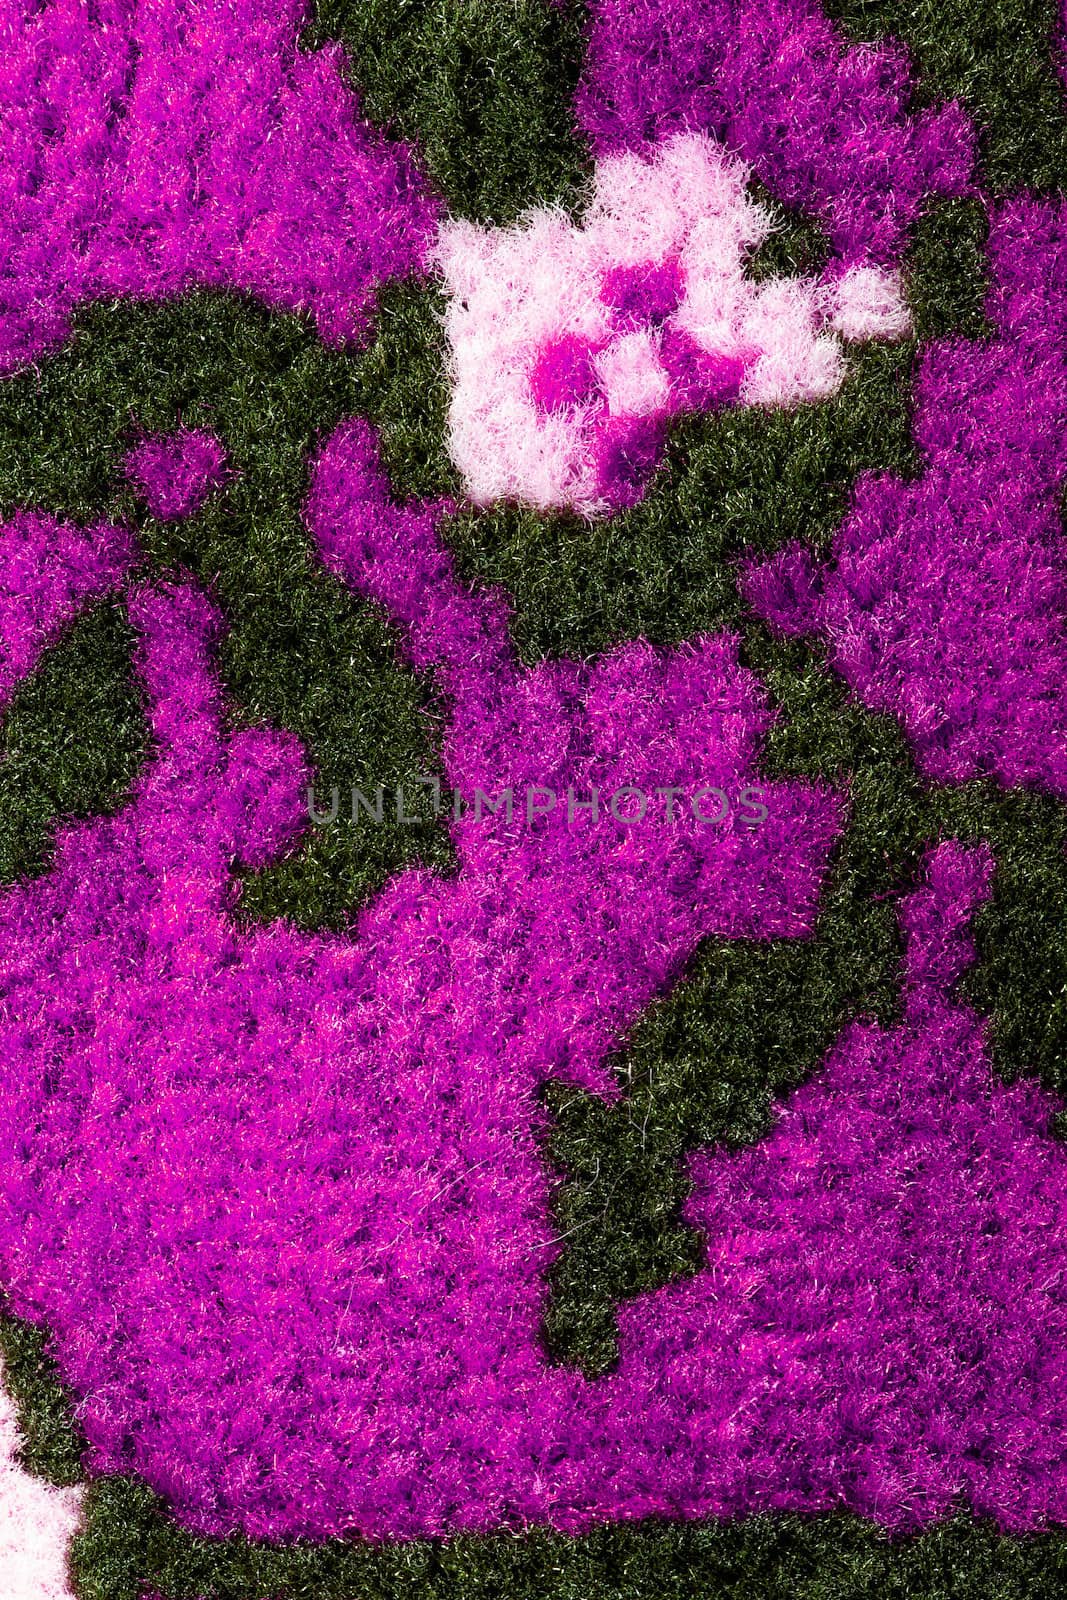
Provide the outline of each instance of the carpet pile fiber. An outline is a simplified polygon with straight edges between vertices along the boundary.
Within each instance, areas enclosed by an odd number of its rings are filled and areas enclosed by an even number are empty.
[[[1044,1600],[1067,1584],[1067,17],[1052,0],[283,0],[0,0],[0,1591],[12,1600],[854,1600]]]

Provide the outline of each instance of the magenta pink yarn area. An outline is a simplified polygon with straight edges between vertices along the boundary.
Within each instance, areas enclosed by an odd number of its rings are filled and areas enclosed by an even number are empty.
[[[854,819],[850,773],[825,782],[772,763],[776,678],[749,646],[820,653],[803,668],[903,730],[916,787],[984,782],[994,800],[1067,801],[1067,203],[1062,192],[993,191],[972,115],[925,84],[899,43],[854,44],[815,0],[589,0],[569,133],[588,169],[573,211],[542,203],[504,226],[452,213],[433,181],[433,146],[367,120],[342,46],[308,47],[303,0],[0,0],[0,374],[32,385],[88,303],[224,290],[302,317],[359,395],[314,417],[293,452],[292,545],[270,583],[316,582],[381,639],[382,672],[419,674],[435,762],[460,804],[445,815],[455,866],[396,870],[338,932],[242,915],[243,875],[281,862],[310,837],[317,754],[289,729],[256,724],[223,687],[226,641],[239,637],[213,553],[260,523],[235,500],[254,469],[225,424],[120,418],[111,498],[62,516],[13,495],[0,516],[0,714],[9,714],[48,652],[105,596],[125,602],[148,753],[113,815],[63,812],[45,868],[0,885],[0,1292],[6,1312],[42,1329],[85,1442],[84,1473],[147,1484],[186,1537],[392,1541],[772,1514],[854,1513],[897,1536],[969,1511],[1014,1534],[1067,1522],[1067,1158],[1052,1089],[995,1071],[990,1027],[959,982],[977,961],[973,924],[1004,881],[991,844],[923,834],[892,880],[901,954],[886,959],[899,1006],[880,1020],[839,1009],[756,1144],[687,1148],[684,1220],[701,1238],[698,1269],[618,1306],[618,1363],[598,1379],[548,1358],[549,1272],[563,1252],[546,1087],[559,1082],[626,1109],[618,1062],[648,1008],[688,980],[710,940],[754,950],[817,938]],[[596,611],[595,559],[638,591],[696,567],[704,525],[736,514],[728,461],[705,509],[668,501],[705,492],[684,451],[741,406],[754,436],[798,412],[788,471],[819,473],[841,515],[823,547],[782,532],[747,545],[728,574],[737,609],[670,649],[632,631],[601,654],[522,660],[510,597],[471,574],[458,516],[495,518],[487,539],[535,538],[581,569],[569,592]],[[912,471],[819,465],[818,407],[834,404],[871,340],[913,348]],[[909,252],[916,228],[952,201],[986,221],[986,338],[918,337]],[[381,289],[399,280],[432,303],[441,400],[373,388]],[[0,1472],[41,1536],[54,1597],[83,1491],[24,1487],[14,1423],[0,1405]],[[824,229],[827,259],[806,273],[755,269],[774,222],[760,189]],[[401,498],[382,461],[424,447],[454,499]],[[642,500],[657,493],[690,564],[654,564]],[[217,513],[211,558],[196,567],[192,540]],[[161,565],[184,540],[191,571]]]

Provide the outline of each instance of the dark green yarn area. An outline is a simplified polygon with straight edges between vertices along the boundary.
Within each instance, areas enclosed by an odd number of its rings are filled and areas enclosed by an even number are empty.
[[[547,517],[507,503],[456,516],[447,530],[463,574],[503,585],[514,605],[513,636],[526,661],[561,655],[585,657],[641,636],[671,646],[699,632],[739,627],[745,611],[737,589],[737,562],[743,553],[769,554],[791,539],[803,539],[824,552],[844,511],[857,473],[871,469],[913,473],[920,466],[910,438],[909,399],[911,346],[871,346],[860,354],[839,394],[820,404],[766,412],[730,408],[713,418],[689,415],[672,425],[666,455],[642,501],[629,511],[591,523],[566,514]]]
[[[824,9],[856,41],[875,42],[894,37],[906,46],[919,81],[917,104],[958,98],[971,115],[979,132],[982,179],[997,194],[1028,187],[1040,191],[1062,188],[1067,180],[1067,122],[1064,117],[1063,88],[1054,57],[1060,30],[1059,0],[823,0]]]
[[[850,783],[855,814],[829,881],[816,941],[708,945],[674,993],[644,1019],[618,1069],[630,1093],[617,1108],[555,1088],[551,1157],[565,1176],[556,1204],[567,1247],[554,1270],[546,1339],[553,1357],[599,1373],[613,1362],[616,1303],[695,1268],[702,1244],[681,1222],[685,1152],[704,1142],[747,1143],[767,1131],[770,1102],[808,1076],[849,1016],[893,1017],[900,959],[892,903],[928,842],[947,833],[993,839],[1001,866],[974,996],[993,1021],[1000,1066],[1009,1076],[1023,1064],[1059,1084],[1063,1072],[1065,964],[1056,932],[1067,918],[1058,808],[1044,801],[977,790],[923,792],[896,726],[855,706],[802,645],[780,645],[747,622],[736,588],[736,558],[800,537],[824,554],[861,470],[918,471],[910,430],[914,344],[857,351],[843,393],[820,406],[683,419],[672,432],[666,461],[639,507],[596,525],[504,507],[458,513],[448,529],[465,575],[502,583],[515,602],[514,635],[522,655],[591,654],[641,634],[664,644],[726,626],[746,632],[746,657],[784,711],[763,771]],[[397,493],[430,495],[458,488],[442,449],[445,407],[440,295],[432,286],[408,285],[384,293],[373,343],[356,358],[325,353],[303,325],[225,296],[199,295],[171,307],[103,306],[84,314],[73,343],[39,373],[0,388],[3,501],[41,505],[84,520],[102,514],[134,516],[154,564],[183,563],[212,585],[232,627],[223,651],[223,677],[243,716],[296,729],[319,765],[320,785],[383,782],[430,767],[418,687],[395,663],[388,631],[310,559],[300,516],[308,450],[343,414],[364,413],[376,424]],[[414,851],[438,866],[448,857],[430,830],[347,829],[342,824],[313,835],[295,858],[247,880],[245,913],[336,925]],[[241,476],[189,523],[163,527],[138,513],[117,467],[135,426],[169,428],[179,421],[213,428],[225,441]],[[984,215],[974,202],[942,202],[923,221],[907,265],[919,328],[982,337]],[[773,239],[789,252],[819,247],[801,222],[784,217]],[[130,688],[121,648],[104,675],[114,706]],[[110,797],[128,780],[128,766],[110,774]],[[37,694],[57,650],[22,694]],[[120,764],[105,740],[97,756]],[[86,730],[105,725],[86,711]]]
[[[702,631],[741,627],[746,612],[737,587],[737,561],[744,555],[767,555],[793,539],[803,541],[824,557],[862,471],[916,476],[923,464],[912,439],[912,382],[917,346],[915,339],[896,344],[870,344],[849,350],[847,378],[835,397],[789,409],[728,408],[715,416],[688,415],[670,425],[666,454],[639,505],[592,524],[567,513],[547,517],[513,504],[461,512],[449,523],[449,537],[463,573],[504,586],[514,606],[513,636],[527,662],[554,655],[588,656],[638,636],[669,646]],[[905,263],[908,294],[919,333],[984,338],[985,215],[976,201],[943,201],[929,208]],[[390,448],[388,465],[406,492],[443,493],[451,488],[450,468],[420,453],[412,473]],[[819,246],[805,221],[777,210],[780,226],[764,246],[792,258]],[[444,403],[425,345],[410,357],[425,366],[434,406],[443,415]]]
[[[483,222],[508,223],[533,203],[572,202],[589,167],[588,156],[575,133],[571,105],[582,62],[583,7],[572,0],[461,0],[318,0],[314,25],[305,35],[305,46],[339,39],[350,53],[350,79],[360,95],[363,111],[373,122],[415,146],[420,166],[455,214]]]
[[[73,1541],[70,1569],[81,1600],[142,1600],[147,1588],[170,1600],[248,1600],[259,1595],[295,1600],[578,1600],[835,1600],[1049,1600],[1067,1590],[1067,1538],[1060,1532],[1018,1538],[1001,1535],[993,1525],[962,1514],[915,1537],[892,1539],[864,1519],[846,1515],[814,1517],[756,1515],[736,1522],[646,1523],[606,1526],[576,1538],[543,1531],[376,1545],[356,1541],[272,1546],[238,1537],[222,1540],[202,1539],[178,1527],[146,1484],[113,1476],[88,1484],[81,1529]],[[0,1343],[7,1387],[19,1405],[24,1465],[56,1484],[76,1483],[84,1442],[40,1331],[0,1313]]]
[[[813,406],[682,418],[671,426],[665,460],[636,508],[594,524],[566,514],[547,517],[511,504],[458,513],[447,529],[463,575],[501,585],[514,603],[512,634],[522,658],[593,655],[636,636],[664,645],[725,628],[742,633],[746,658],[783,712],[761,769],[766,776],[820,777],[849,789],[853,816],[832,868],[814,941],[765,945],[715,942],[705,946],[671,994],[645,1016],[616,1065],[624,1096],[614,1107],[560,1084],[545,1091],[553,1128],[547,1152],[560,1177],[553,1208],[564,1248],[552,1270],[544,1339],[550,1357],[599,1375],[614,1364],[618,1302],[697,1270],[704,1243],[682,1220],[686,1152],[714,1141],[737,1147],[767,1133],[771,1102],[809,1077],[849,1018],[867,1015],[891,1022],[896,1010],[901,965],[894,906],[930,844],[949,836],[992,843],[998,864],[993,903],[977,919],[981,964],[963,991],[992,1020],[991,1041],[998,1070],[1008,1079],[1031,1070],[1061,1092],[1067,1090],[1067,879],[1065,813],[1055,801],[977,783],[955,790],[927,788],[895,723],[858,707],[805,645],[777,641],[748,618],[736,584],[738,561],[799,539],[824,558],[861,472],[889,472],[912,478],[923,467],[912,438],[912,382],[920,342],[951,335],[985,340],[986,215],[977,199],[933,202],[917,227],[904,265],[916,339],[849,351],[849,375],[839,395]],[[752,275],[817,269],[825,246],[819,228],[758,192],[775,216],[775,230],[747,265]],[[407,459],[390,444],[389,405],[381,415],[390,469],[407,492],[444,493],[453,488],[450,467],[431,451]],[[432,371],[436,332],[428,318],[410,360],[425,367],[433,410],[442,417],[447,398]]]
[[[149,1588],[172,1600],[247,1600],[260,1595],[295,1600],[523,1600],[805,1600],[1049,1600],[1067,1588],[1067,1539],[1061,1534],[1005,1538],[991,1525],[962,1514],[914,1538],[892,1540],[860,1517],[754,1516],[737,1522],[663,1523],[607,1526],[575,1539],[544,1531],[379,1545],[356,1542],[271,1546],[237,1537],[225,1540],[201,1539],[175,1526],[158,1497],[142,1483],[111,1476],[88,1485],[82,1526],[72,1545],[71,1570],[81,1600],[141,1600]],[[8,1388],[20,1405],[24,1465],[60,1485],[77,1481],[82,1440],[39,1330],[0,1314],[0,1343]]]
[[[169,1600],[249,1600],[253,1596],[284,1596],[286,1600],[503,1600],[775,1600],[1050,1600],[1067,1590],[1067,1542],[1059,1533],[1016,1540],[999,1536],[995,1528],[962,1515],[912,1539],[892,1541],[856,1517],[757,1516],[733,1523],[645,1524],[607,1527],[575,1539],[543,1532],[385,1546],[336,1543],[275,1549],[238,1539],[218,1543],[190,1538],[165,1520],[149,1490],[124,1480],[111,1478],[90,1486],[85,1530],[74,1541],[72,1565],[83,1600],[139,1600],[147,1580]]]
[[[998,858],[993,901],[976,920],[980,959],[962,993],[988,1016],[1000,1072],[1032,1071],[1067,1093],[1067,879],[1064,810],[1045,798],[980,786],[927,790],[894,723],[858,708],[803,644],[779,644],[745,618],[735,585],[735,560],[800,537],[824,555],[861,470],[918,471],[910,430],[914,345],[857,351],[838,399],[794,412],[685,419],[672,430],[666,462],[641,507],[602,525],[502,508],[454,517],[449,532],[464,575],[503,583],[515,602],[514,636],[524,658],[595,653],[641,633],[663,644],[726,626],[742,632],[744,657],[784,711],[762,764],[765,776],[812,776],[850,785],[854,818],[833,863],[814,942],[708,943],[678,987],[644,1017],[616,1066],[628,1094],[614,1107],[557,1087],[550,1155],[564,1176],[555,1204],[567,1247],[553,1272],[547,1338],[553,1357],[598,1373],[613,1362],[617,1302],[693,1270],[702,1241],[681,1223],[685,1154],[699,1143],[745,1144],[767,1132],[771,1102],[804,1080],[851,1016],[895,1017],[900,955],[894,910],[926,844],[942,836],[990,840]],[[25,503],[84,520],[120,514],[136,522],[153,571],[178,561],[214,588],[230,624],[221,667],[241,719],[294,728],[319,768],[320,785],[389,782],[434,767],[425,692],[397,662],[389,629],[310,560],[299,513],[313,440],[352,413],[374,421],[398,493],[456,492],[443,447],[446,398],[437,291],[411,285],[384,293],[372,345],[357,357],[325,353],[306,324],[225,296],[197,295],[175,306],[102,306],[80,316],[74,342],[32,374],[0,386],[0,514]],[[858,1518],[751,1518],[734,1524],[611,1526],[576,1541],[541,1533],[376,1548],[336,1543],[312,1548],[198,1540],[176,1527],[146,1487],[114,1478],[93,1483],[73,1562],[87,1600],[139,1600],[146,1585],[178,1600],[508,1597],[535,1600],[749,1600],[1042,1600],[1067,1590],[1065,1536],[1012,1539],[963,1516],[915,1540],[891,1542]],[[587,166],[569,122],[578,58],[578,11],[529,0],[322,0],[313,39],[342,38],[368,115],[417,142],[423,167],[456,213],[503,223],[530,203],[574,196]],[[2,732],[11,770],[0,764],[0,874],[39,870],[55,818],[114,808],[134,774],[145,743],[121,604],[108,602],[86,615],[20,690]],[[1067,173],[1062,101],[1052,65],[1050,0],[831,0],[829,8],[858,39],[897,33],[923,73],[922,102],[959,94],[983,131],[984,168],[994,188],[1050,187]],[[428,828],[314,833],[296,857],[246,881],[245,913],[334,927],[410,859],[448,866],[448,841]],[[974,201],[940,202],[921,220],[907,261],[918,337],[984,337],[984,214]],[[135,427],[170,428],[180,422],[218,432],[242,475],[186,526],[162,527],[138,512],[117,470]],[[5,1318],[0,1329],[8,1385],[19,1403],[28,1466],[60,1483],[74,1480],[82,1442],[39,1332]],[[748,265],[752,274],[813,269],[824,241],[809,221],[788,215]]]
[[[918,778],[897,724],[850,702],[846,691],[799,643],[781,643],[754,624],[746,632],[744,658],[760,675],[782,712],[760,767],[767,779],[812,778],[847,788],[852,812],[825,885],[814,939],[771,943],[708,941],[697,954],[682,982],[644,1015],[616,1066],[624,1097],[613,1105],[564,1085],[547,1091],[554,1122],[548,1153],[564,1180],[554,1194],[554,1216],[567,1245],[551,1269],[545,1333],[549,1356],[597,1376],[610,1370],[616,1359],[617,1303],[699,1269],[707,1242],[680,1217],[689,1188],[684,1157],[698,1145],[736,1148],[764,1137],[771,1125],[771,1104],[811,1075],[846,1022],[861,1015],[891,1026],[897,1015],[902,951],[895,917],[900,895],[916,881],[924,851],[942,838],[990,842],[998,865],[993,900],[975,919],[979,964],[962,986],[962,995],[991,1017],[995,1064],[1006,1079],[1034,1070],[1059,1093],[1067,1093],[1067,956],[1061,932],[1067,924],[1067,808],[1047,797],[979,781],[951,789],[928,786]]]
[[[0,385],[0,516],[27,505],[84,523],[109,516],[136,525],[149,572],[184,568],[211,589],[228,621],[219,666],[239,720],[288,728],[300,736],[316,769],[319,797],[336,783],[344,796],[339,823],[311,831],[294,856],[245,880],[241,915],[263,919],[284,914],[304,927],[340,926],[391,874],[415,859],[447,870],[453,858],[445,830],[428,821],[402,827],[388,810],[383,825],[353,827],[344,821],[350,787],[390,787],[435,770],[426,691],[397,660],[395,639],[385,620],[327,573],[312,551],[300,514],[315,442],[345,416],[377,410],[383,370],[389,374],[393,441],[418,435],[421,420],[405,431],[403,417],[417,408],[417,392],[405,390],[393,329],[410,311],[384,309],[382,335],[363,360],[326,351],[308,326],[234,297],[199,293],[166,305],[107,304],[85,310],[69,343],[45,364]],[[0,766],[0,876],[38,869],[51,825],[58,816],[109,810],[127,788],[144,743],[143,720],[129,681],[128,637],[111,609],[81,622],[19,690],[3,735],[14,762]],[[220,435],[238,475],[193,518],[161,524],[142,511],[121,474],[121,458],[140,429],[168,431],[179,425],[204,427]]]
[[[588,168],[588,156],[575,134],[570,105],[581,67],[583,8],[576,0],[468,0],[460,7],[443,0],[319,0],[314,24],[304,35],[307,46],[339,38],[350,52],[352,77],[368,116],[416,145],[422,166],[455,213],[498,223],[512,220],[527,204],[572,198]],[[826,0],[825,10],[856,40],[875,42],[894,36],[907,46],[919,81],[917,104],[959,98],[980,129],[983,174],[995,191],[1061,188],[1067,176],[1067,136],[1054,51],[1060,27],[1056,0]]]
[[[987,218],[983,205],[975,198],[953,198],[936,200],[920,218],[915,228],[908,255],[910,300],[916,338],[921,345],[930,340],[953,336],[983,341],[992,336],[992,327],[985,317]]]
[[[808,214],[783,207],[759,179],[752,177],[747,186],[749,197],[769,213],[772,221],[772,231],[760,245],[749,252],[746,269],[749,276],[758,281],[777,276],[817,276],[823,272],[830,258],[829,238],[819,222]]]
[[[0,727],[0,884],[11,883],[45,867],[56,822],[111,811],[122,800],[145,752],[147,733],[140,701],[130,668],[131,634],[122,605],[107,599],[80,617],[61,643],[46,653],[37,671],[18,687]]]
[[[949,790],[923,784],[896,722],[865,711],[804,643],[776,640],[748,616],[737,587],[737,562],[799,539],[825,558],[859,473],[891,471],[908,478],[922,469],[910,432],[917,342],[852,351],[848,378],[836,398],[787,411],[733,411],[683,419],[671,429],[666,460],[639,506],[596,525],[504,507],[455,519],[450,530],[464,571],[503,584],[515,602],[514,635],[524,657],[592,654],[641,635],[663,645],[727,627],[743,636],[743,658],[761,677],[781,715],[760,768],[764,777],[820,778],[849,792],[852,816],[833,863],[813,941],[764,944],[711,942],[667,998],[645,1016],[616,1064],[624,1098],[613,1106],[558,1084],[546,1091],[553,1124],[548,1153],[561,1178],[553,1208],[565,1247],[551,1270],[545,1337],[551,1358],[600,1375],[615,1363],[617,1303],[698,1269],[704,1242],[682,1221],[687,1151],[716,1141],[735,1148],[767,1133],[771,1103],[810,1076],[843,1026],[856,1015],[893,1020],[901,971],[895,905],[929,846],[944,837],[990,841],[998,862],[993,900],[976,921],[981,964],[964,991],[990,1019],[994,1060],[1005,1079],[1031,1070],[1059,1092],[1067,1092],[1067,812],[1054,800],[980,782]],[[919,225],[906,262],[909,297],[919,335],[985,338],[985,213],[975,200],[948,200],[934,205]],[[812,249],[810,234],[789,217],[778,237],[790,251]]]
[[[728,409],[713,418],[687,415],[671,426],[665,458],[642,501],[629,511],[592,523],[568,513],[546,516],[512,503],[459,511],[446,530],[463,576],[502,585],[514,607],[513,634],[520,655],[528,662],[555,655],[587,656],[639,635],[668,645],[702,630],[739,626],[744,612],[736,587],[736,559],[742,552],[769,553],[791,539],[803,539],[825,554],[860,472],[872,470],[914,475],[922,466],[911,438],[911,378],[916,346],[868,344],[850,353],[849,375],[839,394],[819,404],[772,411]],[[378,343],[367,355],[383,379],[368,415],[381,432],[383,458],[399,495],[457,495],[460,486],[443,450],[447,401],[440,299],[433,288],[396,292],[383,317]],[[909,295],[921,333],[983,337],[985,217],[976,201],[947,201],[932,206],[908,258]],[[748,264],[755,276],[783,269],[821,250],[819,229],[774,205],[775,231]],[[415,420],[412,396],[421,397],[421,421]]]
[[[22,1438],[18,1456],[25,1469],[58,1486],[77,1484],[84,1477],[79,1460],[85,1444],[74,1420],[74,1396],[60,1380],[43,1331],[0,1310],[0,1356],[3,1362],[5,1388],[16,1405]]]

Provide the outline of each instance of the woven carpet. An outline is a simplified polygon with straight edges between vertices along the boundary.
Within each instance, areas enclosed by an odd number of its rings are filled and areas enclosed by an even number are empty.
[[[1067,1586],[1067,21],[1055,0],[180,0],[176,0],[0,0],[0,1600],[1051,1600]]]

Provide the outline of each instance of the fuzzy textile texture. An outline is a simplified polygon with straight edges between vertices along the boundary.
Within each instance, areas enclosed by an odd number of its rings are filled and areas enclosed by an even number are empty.
[[[852,507],[835,540],[831,564],[818,571],[802,547],[789,547],[747,578],[747,594],[759,612],[786,631],[817,630],[827,640],[831,664],[869,707],[899,716],[924,771],[939,782],[957,782],[989,771],[1005,784],[1039,784],[1067,797],[1067,564],[1059,507],[1067,466],[1067,208],[1020,200],[1007,203],[993,217],[989,247],[994,275],[987,309],[996,337],[988,344],[944,340],[928,347],[918,379],[915,436],[927,464],[917,482],[871,478],[857,484]]]
[[[767,785],[768,819],[759,830],[656,816],[639,827],[557,811],[530,827],[470,815],[456,827],[461,870],[452,883],[406,874],[362,920],[358,944],[301,937],[279,926],[242,938],[227,915],[229,861],[270,856],[300,816],[302,767],[293,745],[269,734],[224,735],[205,646],[218,621],[196,591],[181,585],[133,602],[158,752],[126,813],[62,833],[50,877],[4,899],[0,944],[9,997],[3,1045],[5,1104],[22,1106],[4,1155],[8,1284],[15,1310],[47,1310],[67,1377],[88,1396],[82,1419],[99,1470],[137,1469],[205,1532],[423,1534],[518,1517],[580,1528],[599,1510],[635,1513],[672,1505],[645,1487],[656,1447],[631,1435],[660,1381],[640,1370],[615,1403],[566,1374],[545,1372],[538,1345],[542,1269],[553,1251],[534,1091],[549,1073],[609,1094],[604,1054],[703,936],[798,937],[810,930],[821,869],[840,822],[840,804],[806,786]],[[516,672],[495,598],[476,601],[455,585],[428,512],[395,512],[385,500],[366,427],[353,423],[329,443],[315,471],[307,517],[326,557],[409,627],[415,664],[438,663],[455,712],[444,746],[447,777],[467,794],[538,783],[560,792],[713,784],[737,792],[752,775],[768,715],[730,640],[707,640],[668,658],[631,645],[590,671],[565,663]],[[550,1458],[565,1416],[583,1439],[582,1466]],[[45,1121],[29,1167],[21,1159],[24,1119]],[[32,1199],[56,1167],[55,1207]],[[633,1463],[626,1478],[612,1464],[630,1436]]]
[[[147,437],[128,453],[125,464],[127,475],[139,491],[152,515],[161,520],[179,520],[194,514],[213,490],[226,481],[226,452],[220,442],[211,435],[196,430],[184,429],[170,436]]]
[[[26,513],[14,519],[4,528],[0,551],[0,710],[4,707],[17,683],[34,669],[42,653],[87,602],[116,584],[131,560],[134,547],[129,535],[119,528],[107,526],[83,531],[40,514]]]
[[[892,44],[847,50],[814,0],[773,0],[759,5],[737,0],[684,0],[668,6],[657,0],[604,0],[593,8],[588,73],[578,98],[578,116],[598,155],[655,144],[677,130],[698,127],[714,133],[754,165],[760,178],[786,203],[815,211],[825,222],[832,244],[846,258],[892,261],[925,193],[961,193],[969,177],[969,134],[958,107],[950,105],[913,116],[904,115],[911,88],[907,60]]]
[[[578,1548],[601,1534],[821,1517],[918,1542],[964,1510],[1008,1541],[1067,1525],[1067,1172],[1062,1101],[1023,1059],[1002,1071],[971,989],[983,918],[1029,868],[947,827],[892,866],[893,1007],[869,1015],[845,1004],[748,1143],[696,1129],[677,1158],[685,1196],[646,1204],[649,1236],[692,1230],[700,1251],[616,1304],[617,1360],[597,1376],[560,1357],[548,1336],[552,1276],[570,1246],[549,1151],[560,1101],[626,1110],[633,1035],[711,950],[801,950],[816,945],[866,796],[850,771],[792,769],[774,755],[784,724],[761,660],[828,684],[897,738],[889,782],[1061,801],[1067,800],[1067,198],[1037,183],[990,184],[995,117],[941,92],[937,49],[924,82],[900,40],[866,35],[866,5],[759,0],[515,0],[445,17],[420,2],[390,19],[441,51],[426,76],[467,96],[453,135],[469,171],[513,141],[498,96],[518,93],[547,28],[576,16],[568,149],[553,182],[492,217],[445,195],[433,142],[386,93],[390,39],[360,15],[362,56],[310,33],[298,0],[0,0],[0,370],[17,382],[72,352],[71,432],[38,447],[50,461],[78,452],[79,361],[95,359],[89,302],[176,302],[193,290],[258,302],[265,325],[299,317],[369,398],[317,409],[288,488],[297,540],[284,543],[261,505],[239,585],[219,576],[250,464],[207,397],[175,379],[164,422],[130,411],[75,511],[58,495],[0,505],[1,763],[42,716],[33,694],[58,660],[88,662],[48,705],[134,707],[144,723],[109,806],[53,804],[41,862],[0,882],[0,1274],[10,1395],[0,1408],[0,1585],[4,1593],[120,1600],[236,1593],[210,1573],[251,1550],[260,1593],[316,1592],[281,1563],[296,1553],[485,1548],[512,1534]],[[307,845],[314,752],[230,689],[247,665],[247,618],[296,585],[327,600],[309,614],[388,628],[392,677],[417,683],[434,780],[468,798],[434,822],[450,853],[393,872],[337,927],[254,915],[256,883]],[[659,516],[664,544],[714,526],[751,490],[737,461],[689,474],[700,440],[730,425],[793,441],[788,470],[820,477],[833,527],[767,526],[728,568],[732,621],[537,659],[521,653],[519,602],[480,572],[465,526],[550,549],[615,537],[620,582],[669,593],[670,565],[627,553],[638,515]],[[907,389],[892,470],[852,471],[820,455],[820,416],[889,369]],[[160,1513],[126,1567],[98,1535],[114,1492]],[[604,598],[592,579],[573,601],[575,638],[594,631]],[[709,790],[761,801],[755,820],[731,803],[712,821],[689,802]],[[955,322],[966,250],[979,284],[965,332]],[[77,639],[109,640],[129,672],[96,667]],[[324,826],[372,827],[342,796]],[[383,733],[366,714],[358,735],[371,763]],[[684,1555],[661,1593],[692,1592]],[[920,245],[945,283],[919,289]],[[703,1088],[721,1064],[696,1052]],[[305,682],[303,705],[337,691]]]
[[[65,336],[72,308],[84,298],[128,294],[158,296],[178,293],[195,282],[251,290],[273,306],[310,307],[326,340],[348,339],[364,328],[373,287],[386,277],[412,270],[424,254],[433,214],[406,156],[360,122],[336,49],[306,55],[295,48],[302,6],[221,3],[217,0],[169,0],[164,6],[104,0],[101,7],[5,0],[0,8],[0,146],[7,152],[0,177],[0,370],[12,369]]]
[[[79,1487],[53,1488],[27,1472],[17,1460],[20,1442],[14,1404],[6,1394],[0,1393],[0,1580],[6,1600],[71,1600],[67,1558],[69,1542],[78,1522],[83,1492]]]
[[[820,282],[790,276],[756,285],[743,273],[744,255],[771,233],[771,219],[745,194],[746,169],[701,134],[676,134],[656,148],[651,160],[629,152],[605,158],[597,167],[592,200],[580,230],[556,211],[539,210],[511,230],[490,230],[457,221],[444,224],[437,253],[451,294],[448,322],[454,379],[450,418],[452,455],[476,504],[514,496],[542,508],[571,506],[590,515],[633,503],[655,463],[665,423],[675,413],[727,404],[784,405],[827,398],[840,387],[846,369],[839,338],[902,337],[911,325],[896,276],[865,261],[842,265]]]

